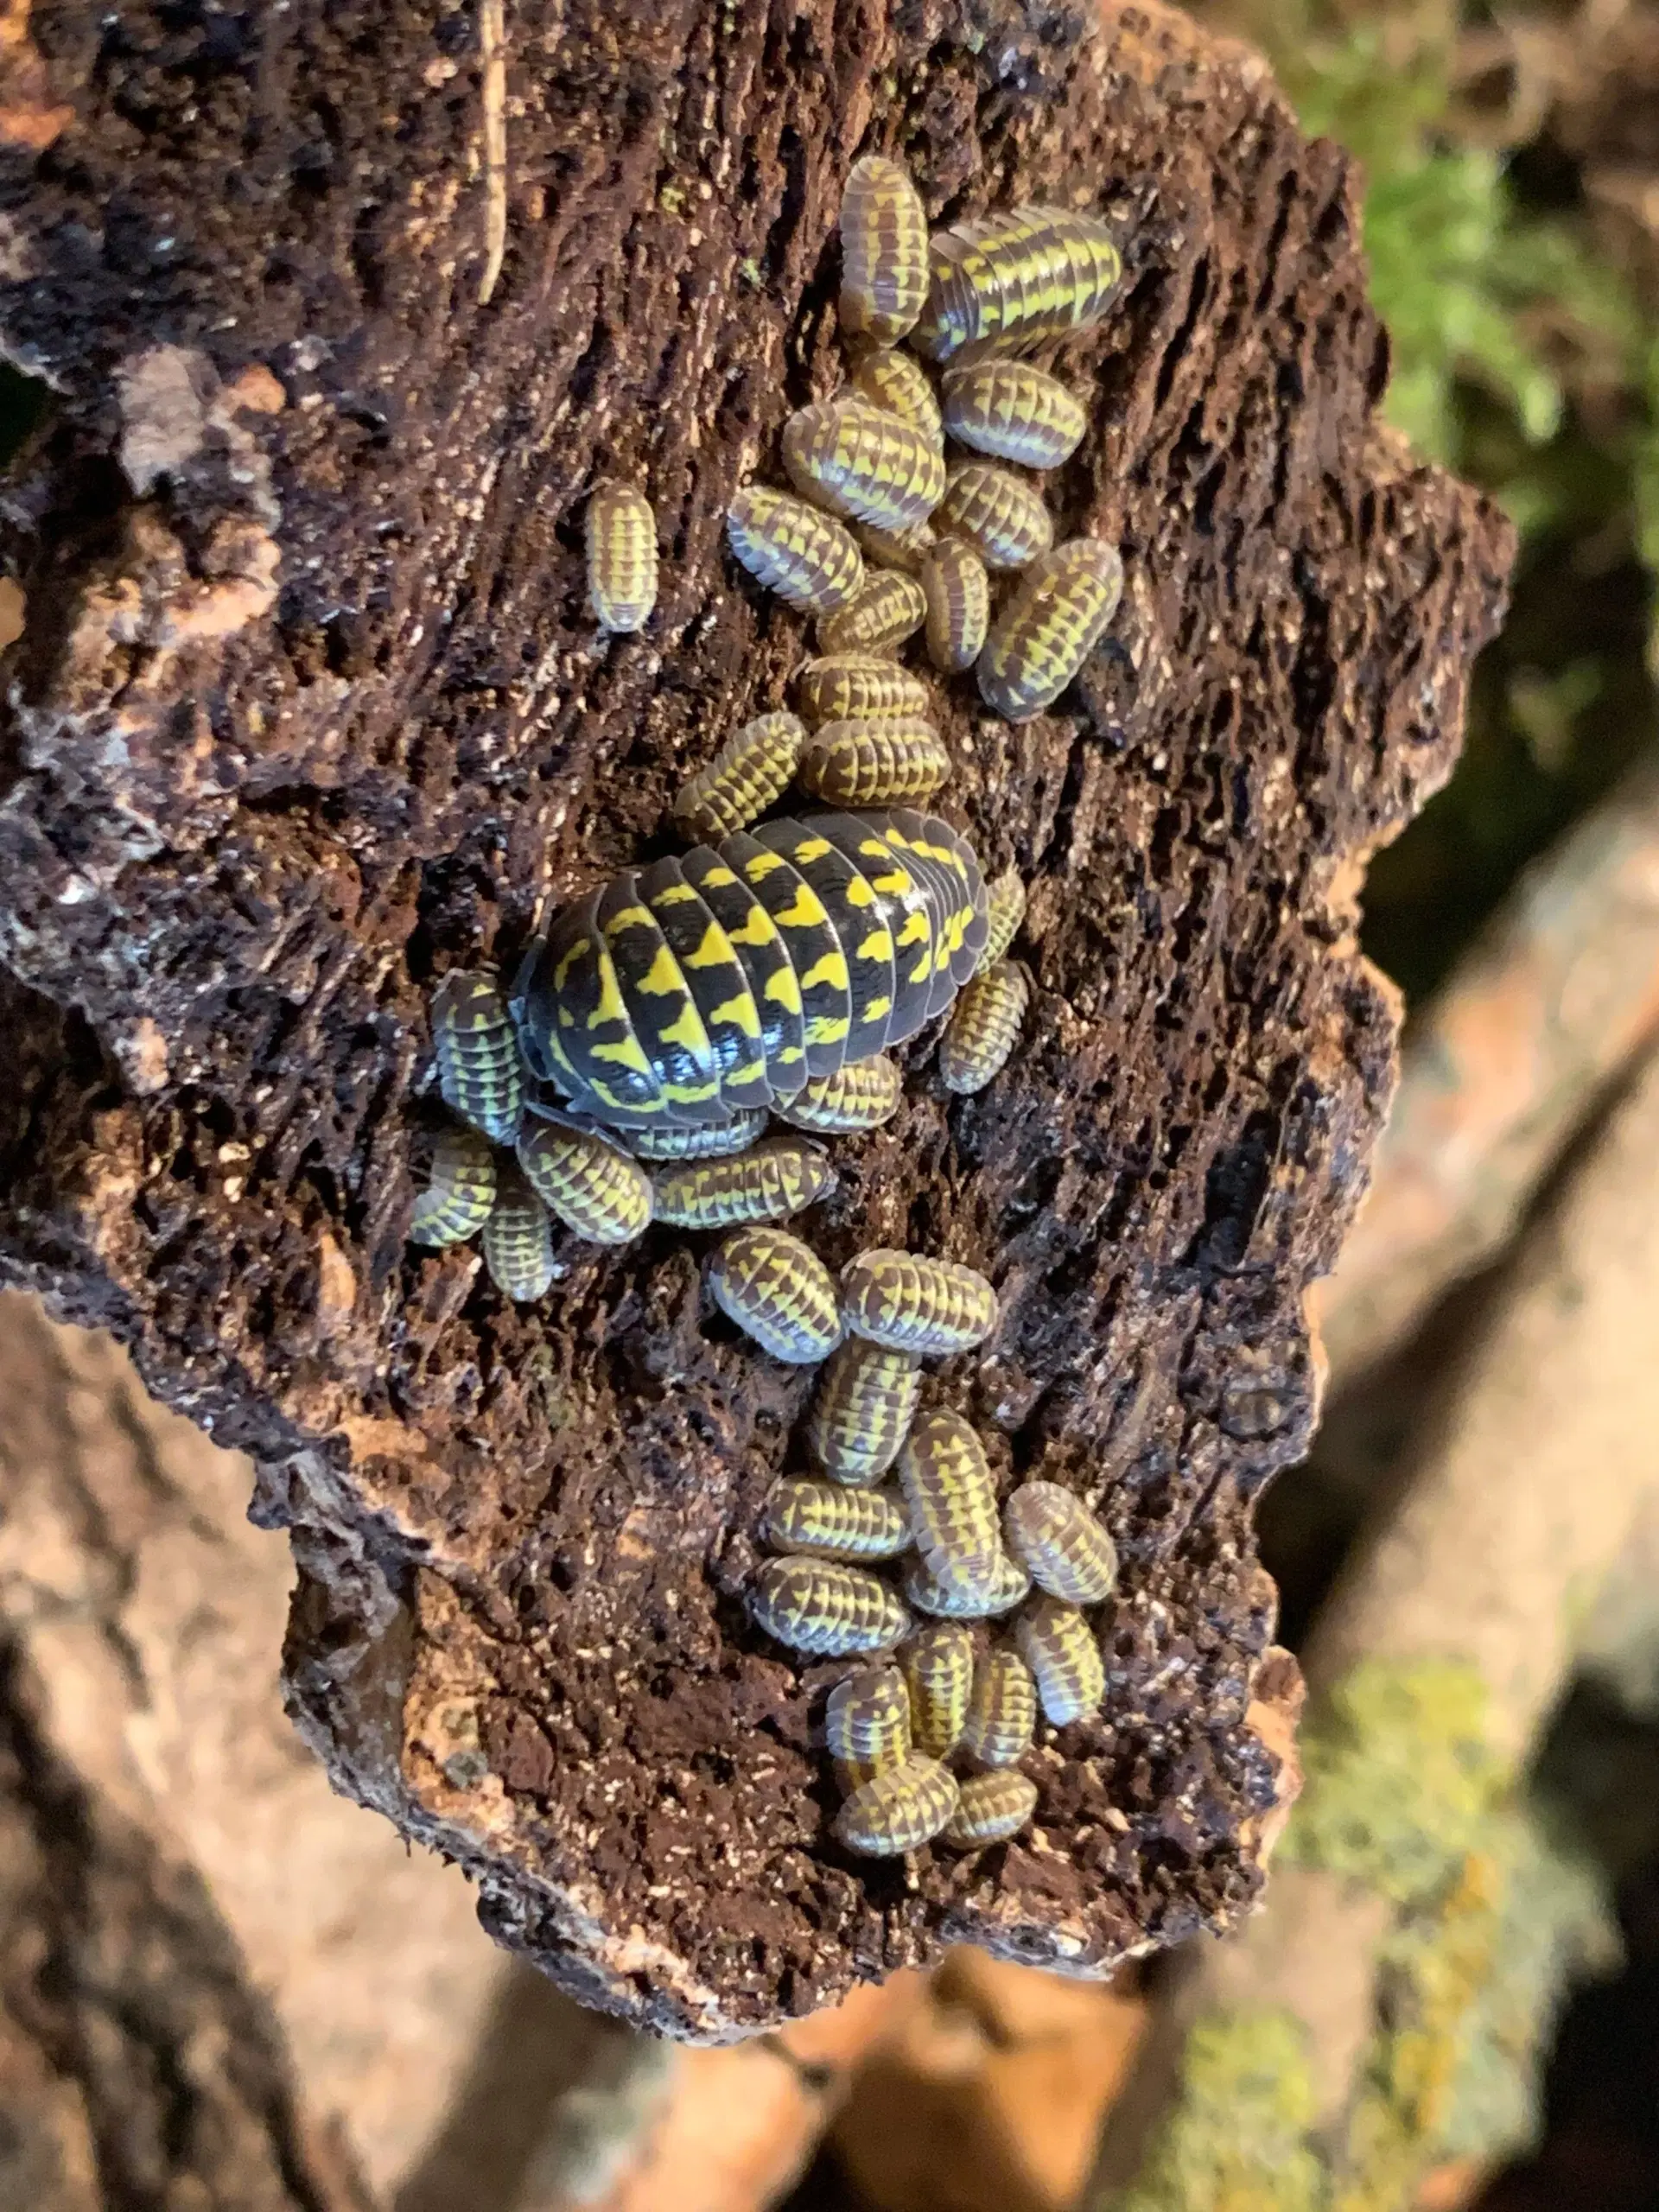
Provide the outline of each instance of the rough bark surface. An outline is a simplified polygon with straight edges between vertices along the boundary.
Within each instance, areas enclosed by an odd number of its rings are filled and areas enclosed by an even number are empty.
[[[0,941],[16,1065],[0,1151],[7,1271],[129,1339],[155,1389],[262,1462],[257,1511],[291,1528],[302,1572],[288,1636],[292,1704],[340,1783],[470,1869],[487,1924],[583,1998],[665,2033],[715,2040],[753,2031],[961,1939],[1082,1973],[1238,1916],[1260,1882],[1252,1820],[1272,1801],[1274,1764],[1244,1720],[1274,1604],[1253,1551],[1251,1500],[1306,1441],[1316,1391],[1302,1297],[1334,1258],[1392,1081],[1395,1010],[1351,944],[1353,864],[1447,772],[1471,657],[1499,618],[1509,543],[1501,522],[1375,424],[1387,349],[1364,299],[1355,176],[1339,151],[1304,141],[1260,63],[1159,8],[988,1],[521,0],[491,57],[492,8],[301,3],[283,11],[35,6],[11,106],[0,334],[60,395],[7,501],[10,551],[29,596],[0,768]],[[1108,1713],[1042,1751],[1036,1832],[988,1855],[874,1865],[837,1852],[809,1685],[746,1622],[753,1526],[810,1388],[705,1319],[695,1249],[667,1231],[616,1257],[573,1245],[543,1307],[505,1306],[466,1251],[424,1256],[404,1246],[431,982],[450,963],[515,956],[543,909],[663,841],[667,794],[736,720],[782,697],[804,630],[731,568],[720,525],[736,481],[772,460],[783,414],[836,380],[834,224],[847,167],[866,148],[901,149],[940,217],[1035,196],[1101,206],[1120,224],[1129,268],[1119,309],[1066,359],[1090,396],[1096,432],[1053,485],[1062,525],[1122,543],[1130,579],[1114,636],[1063,711],[1011,731],[956,686],[943,719],[962,773],[947,796],[988,864],[1028,876],[1037,1008],[1017,1064],[979,1100],[948,1101],[918,1056],[899,1119],[856,1147],[811,1234],[832,1263],[861,1244],[911,1242],[989,1269],[1006,1302],[999,1340],[941,1378],[1013,1465],[1087,1484],[1121,1545]],[[646,635],[600,644],[583,606],[579,525],[585,488],[612,469],[646,482],[663,527],[664,589]]]

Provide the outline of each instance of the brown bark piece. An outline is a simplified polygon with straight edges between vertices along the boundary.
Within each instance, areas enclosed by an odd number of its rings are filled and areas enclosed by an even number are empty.
[[[32,34],[73,122],[14,190],[0,327],[63,395],[9,509],[28,607],[0,808],[0,942],[19,1072],[0,1143],[6,1267],[128,1338],[157,1391],[262,1460],[262,1512],[290,1526],[302,1568],[287,1656],[295,1705],[338,1783],[474,1873],[487,1923],[583,1999],[669,2034],[715,2040],[759,2030],[963,1939],[1083,1974],[1237,1916],[1255,1893],[1274,1763],[1244,1722],[1274,1607],[1253,1557],[1250,1501],[1307,1439],[1315,1389],[1302,1301],[1351,1214],[1392,1074],[1394,1010],[1351,947],[1351,865],[1447,772],[1471,654],[1498,619],[1510,541],[1502,521],[1375,426],[1387,355],[1364,300],[1354,175],[1335,149],[1304,143],[1260,62],[1160,8],[876,0],[865,10],[533,1],[500,11],[505,101],[486,118],[480,16],[305,4],[195,24],[167,11],[36,7]],[[668,1231],[608,1257],[571,1244],[544,1306],[505,1306],[467,1252],[424,1256],[403,1246],[430,979],[454,963],[516,957],[541,908],[652,847],[675,782],[742,716],[777,702],[807,645],[800,622],[736,577],[720,528],[737,480],[773,456],[783,413],[836,380],[833,223],[852,158],[902,147],[937,216],[1035,196],[1105,207],[1129,264],[1115,315],[1064,356],[1095,433],[1052,486],[1061,526],[1123,545],[1127,604],[1076,702],[1018,730],[982,720],[965,682],[941,702],[959,777],[945,797],[988,864],[1029,876],[1036,1009],[1015,1064],[980,1098],[950,1103],[917,1054],[899,1118],[842,1154],[842,1185],[812,1232],[827,1259],[902,1241],[990,1269],[1007,1316],[996,1344],[940,1382],[1014,1460],[1102,1497],[1122,1557],[1106,1717],[1041,1751],[1034,1832],[995,1853],[888,1866],[841,1854],[807,1688],[742,1610],[756,1516],[810,1386],[702,1323],[694,1250]],[[601,473],[647,485],[667,557],[651,630],[604,645],[583,604],[580,501]]]

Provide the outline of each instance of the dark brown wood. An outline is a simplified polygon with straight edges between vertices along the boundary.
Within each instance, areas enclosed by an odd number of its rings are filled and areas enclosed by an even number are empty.
[[[715,2040],[757,2030],[960,1938],[1082,1972],[1236,1917],[1253,1897],[1274,1764],[1243,1719],[1274,1606],[1254,1555],[1250,1502],[1306,1442],[1316,1394],[1302,1296],[1336,1255],[1393,1077],[1394,1007],[1351,947],[1354,864],[1448,772],[1471,656],[1500,617],[1510,537],[1489,507],[1408,455],[1374,420],[1387,351],[1364,298],[1354,174],[1336,149],[1305,142],[1259,62],[1158,7],[809,1],[521,0],[504,11],[505,105],[480,42],[493,11],[300,0],[282,12],[35,7],[47,102],[73,111],[43,151],[13,150],[0,329],[59,395],[10,493],[9,549],[29,594],[0,797],[0,938],[19,1083],[3,1103],[3,1265],[71,1314],[117,1326],[156,1389],[263,1462],[257,1511],[290,1526],[302,1569],[286,1655],[295,1713],[342,1785],[471,1869],[487,1923],[579,1996],[668,2034]],[[918,1053],[899,1118],[855,1147],[814,1238],[833,1263],[863,1244],[912,1242],[991,1270],[1008,1313],[995,1349],[940,1379],[1014,1465],[1089,1483],[1123,1554],[1107,1714],[1041,1758],[1040,1842],[906,1871],[841,1854],[807,1688],[743,1614],[756,1517],[809,1388],[706,1320],[691,1243],[664,1230],[620,1256],[572,1247],[544,1307],[505,1307],[467,1255],[404,1247],[430,982],[449,964],[516,956],[541,909],[664,839],[671,790],[742,717],[780,702],[805,635],[733,569],[720,530],[735,483],[774,460],[783,414],[836,381],[834,219],[850,161],[868,148],[903,150],[938,215],[1056,196],[1107,210],[1127,243],[1122,303],[1065,361],[1088,393],[1095,433],[1054,483],[1063,526],[1122,543],[1129,582],[1115,631],[1065,709],[1012,731],[952,686],[945,733],[964,770],[948,797],[988,862],[1029,875],[1035,1014],[1014,1065],[982,1097],[950,1101]],[[666,553],[659,611],[640,638],[598,642],[582,597],[581,500],[604,473],[648,483]],[[506,194],[505,257],[491,265],[493,175]]]

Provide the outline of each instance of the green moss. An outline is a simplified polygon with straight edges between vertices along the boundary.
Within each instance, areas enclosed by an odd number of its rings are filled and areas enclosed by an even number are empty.
[[[1289,2012],[1264,2009],[1210,2016],[1194,2027],[1186,2044],[1179,2101],[1138,2183],[1119,2202],[1122,2212],[1316,2212],[1325,2202],[1320,2164],[1308,2142],[1316,2106],[1304,2030]]]

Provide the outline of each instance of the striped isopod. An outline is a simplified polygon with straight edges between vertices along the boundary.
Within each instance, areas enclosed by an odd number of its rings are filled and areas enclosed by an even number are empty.
[[[988,935],[978,972],[983,974],[1004,958],[1024,919],[1027,907],[1027,888],[1016,868],[1009,868],[988,885]]]
[[[1015,1621],[1014,1631],[1017,1649],[1033,1675],[1043,1713],[1056,1727],[1089,1717],[1099,1709],[1104,1692],[1104,1665],[1100,1648],[1084,1615],[1073,1605],[1045,1594],[1033,1599]]]
[[[886,1491],[855,1489],[807,1477],[788,1477],[776,1484],[766,1502],[761,1526],[762,1539],[775,1550],[831,1558],[881,1560],[897,1557],[912,1545],[909,1519],[902,1500]]]
[[[1026,362],[991,358],[946,372],[943,423],[956,441],[982,454],[1036,468],[1051,468],[1068,459],[1080,443],[1087,427],[1087,416],[1077,397],[1055,378]]]
[[[852,524],[854,536],[868,562],[879,569],[893,570],[909,575],[918,574],[923,559],[937,541],[931,524],[924,521],[899,532],[883,531],[866,523]]]
[[[936,1576],[919,1556],[911,1559],[905,1567],[905,1594],[918,1611],[938,1618],[953,1620],[979,1619],[1007,1612],[1030,1595],[1030,1577],[1014,1561],[1003,1555],[998,1561],[995,1577],[988,1596],[961,1588]]]
[[[938,817],[895,808],[874,813],[817,813],[772,821],[614,879],[563,911],[521,967],[512,1007],[524,1065],[565,1094],[573,1112],[613,1129],[726,1122],[733,1112],[791,1099],[813,1078],[830,1076],[906,1039],[946,1007],[976,965],[986,928],[982,879],[968,842]]]
[[[903,1077],[896,1064],[882,1054],[846,1065],[829,1076],[808,1083],[802,1090],[777,1108],[780,1117],[796,1127],[819,1134],[850,1134],[878,1126],[893,1116],[902,1099]]]
[[[1081,1606],[1099,1603],[1110,1594],[1117,1578],[1118,1560],[1112,1538],[1100,1519],[1078,1497],[1060,1484],[1036,1479],[1021,1484],[1007,1500],[1003,1516],[1009,1552],[1027,1568],[1038,1587],[1053,1597]]]
[[[815,1203],[833,1181],[833,1169],[822,1148],[796,1137],[779,1137],[734,1157],[683,1163],[658,1176],[655,1192],[655,1218],[669,1225],[699,1230],[786,1219]]]
[[[901,416],[937,443],[942,440],[942,410],[927,372],[911,353],[895,349],[877,349],[864,353],[852,368],[850,382],[855,391],[869,403]]]
[[[929,297],[910,341],[928,359],[975,358],[994,348],[1002,352],[1028,350],[1046,339],[1087,327],[1103,316],[1122,274],[1122,259],[1104,223],[1091,216],[1027,206],[933,233],[931,242]]]
[[[481,971],[452,970],[442,979],[433,996],[431,1015],[441,1096],[455,1114],[495,1143],[509,1147],[516,1141],[524,1109],[523,1072],[510,1014],[494,975]]]
[[[628,1142],[640,1158],[655,1162],[678,1161],[725,1158],[747,1150],[763,1133],[768,1118],[763,1108],[734,1112],[728,1122],[691,1126],[668,1126],[628,1131]]]
[[[830,721],[925,718],[931,702],[927,684],[892,661],[871,655],[836,655],[812,659],[803,667],[796,679],[798,700],[802,715],[814,728]]]
[[[443,1248],[478,1235],[493,1206],[498,1185],[495,1156],[487,1142],[475,1129],[450,1127],[435,1132],[424,1187],[416,1195],[407,1234],[412,1243]]]
[[[728,514],[728,537],[737,560],[764,587],[778,593],[788,604],[814,613],[828,613],[852,600],[863,582],[864,567],[859,547],[843,524],[821,509],[766,485],[749,484],[735,493]]]
[[[1011,1054],[1030,1001],[1030,983],[1024,969],[1014,963],[1005,961],[970,979],[957,999],[940,1045],[938,1062],[941,1080],[947,1090],[963,1096],[984,1089],[1003,1068]]]
[[[759,818],[783,795],[796,772],[805,733],[802,723],[792,713],[773,712],[753,719],[734,734],[705,767],[690,778],[676,796],[672,809],[677,826],[688,839],[715,840],[744,829]]]
[[[997,463],[976,460],[950,463],[944,491],[931,518],[939,537],[962,538],[976,551],[988,569],[998,571],[1021,569],[1053,544],[1052,522],[1035,486]]]
[[[865,1783],[877,1772],[901,1763],[911,1751],[909,1703],[904,1681],[896,1667],[859,1669],[835,1686],[830,1693],[825,1711],[825,1738],[841,1788],[849,1791]]]
[[[928,654],[935,667],[947,673],[959,672],[974,664],[982,648],[988,627],[990,600],[988,574],[977,551],[963,537],[943,537],[921,565],[920,582],[925,605],[925,639]]]
[[[804,1242],[774,1227],[759,1224],[738,1230],[721,1242],[710,1261],[707,1276],[710,1294],[721,1311],[773,1357],[791,1364],[812,1364],[825,1358],[841,1338],[834,1283],[823,1264]]]
[[[863,1856],[899,1856],[931,1840],[944,1831],[957,1808],[958,1786],[955,1777],[938,1761],[913,1753],[898,1765],[882,1769],[848,1796],[833,1822],[833,1834],[849,1849]]]
[[[911,801],[929,797],[948,780],[953,764],[935,729],[924,721],[894,720],[880,722],[849,721],[823,725],[806,746],[797,773],[803,787],[825,802],[853,808]]]
[[[1024,1775],[1004,1770],[982,1773],[963,1780],[958,1786],[958,1806],[939,1838],[946,1845],[959,1848],[978,1847],[1008,1840],[1028,1824],[1038,1800],[1037,1785]]]
[[[898,1478],[907,1504],[916,1546],[928,1570],[940,1585],[982,1599],[996,1589],[1002,1552],[994,1476],[982,1441],[969,1422],[957,1412],[941,1409],[925,1414],[912,1427],[896,1462]]]
[[[859,595],[846,607],[818,621],[818,641],[824,655],[879,655],[896,647],[922,626],[927,609],[920,584],[912,577],[891,569],[869,574]]]
[[[768,1560],[758,1571],[747,1592],[750,1611],[760,1627],[779,1642],[809,1656],[836,1657],[896,1644],[909,1627],[909,1614],[896,1592],[867,1570],[837,1561],[807,1556],[791,1556]]]
[[[928,227],[925,207],[909,173],[900,162],[881,156],[867,156],[854,165],[844,190],[840,220],[842,261],[840,317],[844,334],[886,343],[904,337],[914,325],[927,297],[930,277]]]
[[[922,1377],[918,1363],[911,1357],[852,1338],[837,1348],[824,1372],[806,1427],[807,1446],[825,1471],[842,1484],[862,1486],[879,1481],[895,1462],[918,1403]]]
[[[546,1294],[555,1277],[555,1264],[550,1217],[544,1204],[516,1168],[507,1168],[499,1176],[496,1199],[480,1234],[481,1249],[490,1277],[502,1294],[517,1303],[532,1302]]]
[[[1109,624],[1122,593],[1122,559],[1112,547],[1094,540],[1074,540],[1052,549],[1034,561],[994,622],[976,666],[979,688],[985,703],[1010,721],[1027,721],[1052,702],[1073,679]]]
[[[842,1270],[840,1287],[843,1317],[849,1332],[893,1349],[922,1354],[960,1352],[982,1344],[997,1326],[998,1307],[995,1288],[984,1275],[962,1264],[888,1249],[874,1249],[856,1255]]]
[[[637,632],[649,617],[657,598],[658,562],[656,518],[646,497],[635,486],[607,480],[595,486],[588,503],[585,528],[588,589],[594,613],[603,628],[614,632]]]
[[[1015,1650],[998,1646],[984,1655],[977,1662],[958,1743],[963,1752],[988,1768],[1014,1765],[1032,1746],[1037,1712],[1037,1690],[1031,1671]]]
[[[579,1237],[602,1245],[623,1244],[642,1235],[652,1218],[652,1180],[639,1162],[596,1135],[550,1122],[538,1122],[525,1127],[518,1146],[518,1162],[533,1190],[552,1213]]]
[[[899,1662],[908,1694],[911,1732],[916,1749],[943,1759],[957,1747],[967,1716],[975,1672],[975,1649],[972,1631],[955,1622],[938,1621],[922,1627],[900,1647]]]
[[[900,531],[928,518],[945,487],[945,465],[940,444],[901,416],[856,397],[824,403],[798,410],[786,421],[780,442],[785,470],[800,498],[843,519],[866,522],[889,531]]]

